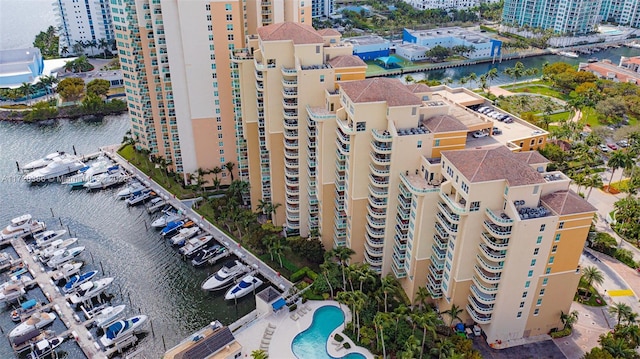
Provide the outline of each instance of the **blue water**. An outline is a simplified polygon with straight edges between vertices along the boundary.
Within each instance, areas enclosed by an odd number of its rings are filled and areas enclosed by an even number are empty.
[[[292,343],[292,350],[295,356],[299,359],[339,359],[329,355],[326,349],[330,334],[339,326],[344,323],[344,313],[340,308],[333,306],[322,306],[314,312],[313,320],[310,327],[296,336]],[[357,353],[351,353],[339,358],[342,359],[364,359],[364,355]]]

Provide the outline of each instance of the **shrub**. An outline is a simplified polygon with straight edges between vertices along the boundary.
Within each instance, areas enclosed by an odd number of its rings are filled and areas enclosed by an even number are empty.
[[[338,333],[337,332],[334,336],[334,339],[338,342],[343,342],[344,338]]]
[[[293,305],[288,306],[289,312],[292,312],[296,310],[297,308],[297,304],[291,304]]]
[[[351,345],[347,342],[346,341],[343,345],[344,348],[346,349],[350,349],[351,347]]]
[[[308,267],[303,267],[292,274],[290,280],[293,282],[297,282],[305,278],[306,277],[314,281],[318,278],[318,274],[316,273]]]
[[[560,338],[564,337],[569,336],[572,332],[571,328],[565,328],[565,329],[558,331],[557,331],[550,333],[552,338]]]

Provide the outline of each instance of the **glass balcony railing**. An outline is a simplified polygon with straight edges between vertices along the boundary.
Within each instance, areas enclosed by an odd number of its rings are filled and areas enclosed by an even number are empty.
[[[465,204],[458,202],[457,202],[451,197],[447,194],[440,192],[440,196],[444,199],[447,204],[453,211],[454,212],[458,214],[464,214],[466,213],[466,209]]]
[[[498,289],[498,283],[491,284],[487,284],[487,283],[479,279],[478,279],[477,275],[473,275],[472,277],[472,281],[474,285],[475,285],[477,290],[479,290],[488,295],[495,295]]]
[[[493,237],[487,233],[483,232],[482,231],[481,236],[485,244],[490,248],[497,251],[505,250],[508,247],[509,241],[508,239],[497,238]]]
[[[372,133],[375,140],[382,142],[390,142],[392,141],[392,137],[390,133],[386,130],[382,131],[374,129],[372,129]]]
[[[486,304],[482,303],[476,299],[473,295],[469,295],[468,298],[469,303],[476,312],[480,314],[490,315],[493,311],[493,304]]]
[[[496,237],[501,238],[508,238],[511,234],[512,227],[510,226],[499,226],[490,222],[486,220],[482,222],[484,226],[489,232],[489,233]]]
[[[483,256],[485,256],[488,260],[495,261],[503,261],[506,257],[506,250],[494,250],[490,248],[486,245],[482,243],[479,244],[480,252]]]
[[[488,272],[497,274],[501,273],[504,267],[504,265],[500,262],[496,263],[488,260],[484,258],[480,255],[476,254],[477,263],[479,264],[481,268]]]
[[[387,204],[387,202],[386,198],[380,198],[369,195],[368,197],[369,203],[372,207],[381,209],[386,208]]]
[[[466,309],[469,314],[474,321],[479,324],[489,324],[491,321],[491,314],[484,314],[476,312],[472,306],[469,303],[466,307]]]
[[[438,212],[436,216],[440,224],[444,227],[446,231],[453,235],[455,235],[458,231],[457,225],[451,223],[446,219],[442,213]]]
[[[486,207],[486,212],[488,216],[492,221],[498,225],[509,225],[514,223],[514,220],[504,213],[499,213],[501,214],[494,213],[491,209],[487,208]]]
[[[474,284],[472,284],[470,288],[471,292],[475,299],[481,303],[486,304],[491,304],[495,303],[496,296],[495,292],[494,294],[488,294],[483,292]]]
[[[390,143],[381,143],[376,141],[372,141],[371,144],[372,148],[375,153],[382,154],[390,154],[392,150],[391,147]]]
[[[501,273],[493,273],[486,271],[483,269],[477,264],[475,265],[474,266],[475,272],[479,275],[479,279],[480,279],[490,284],[499,282],[501,278]]]
[[[456,223],[458,223],[460,219],[460,215],[456,214],[449,210],[449,207],[441,202],[438,202],[438,206],[443,214],[446,216],[449,221]]]

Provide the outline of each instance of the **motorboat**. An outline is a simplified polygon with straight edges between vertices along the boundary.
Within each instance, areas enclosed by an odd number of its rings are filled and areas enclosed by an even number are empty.
[[[140,191],[132,193],[126,200],[127,205],[132,206],[134,206],[140,204],[154,196],[156,196],[156,193],[149,189],[145,189]]]
[[[125,188],[120,191],[116,194],[116,197],[120,199],[125,199],[127,198],[132,194],[136,192],[144,190],[146,187],[141,183],[137,181],[133,181]]]
[[[59,239],[55,241],[45,248],[36,252],[42,262],[46,262],[50,258],[59,252],[65,249],[74,244],[78,241],[78,238],[74,237],[73,238]]]
[[[8,276],[11,278],[20,276],[28,272],[28,268],[26,264],[23,262],[21,262],[16,265],[12,267],[9,269]]]
[[[225,295],[225,300],[229,300],[236,299],[240,298],[256,290],[259,286],[263,284],[262,280],[252,275],[246,275],[243,279],[228,290]]]
[[[119,305],[117,306],[110,306],[106,307],[99,312],[94,315],[92,319],[93,319],[95,325],[100,328],[105,328],[120,318],[121,313],[123,312],[127,305]]]
[[[12,219],[9,225],[5,228],[4,228],[0,234],[0,241],[4,241],[9,240],[14,238],[23,237],[30,234],[38,233],[46,229],[46,223],[34,220],[30,214],[26,214]]]
[[[579,56],[580,55],[574,52],[559,52],[558,54],[562,56],[568,57],[571,58],[578,58]]]
[[[185,228],[189,228],[195,225],[194,222],[184,219],[186,220],[182,220],[170,222],[161,230],[161,235],[164,237],[170,237],[176,234],[180,229]]]
[[[3,271],[7,269],[16,264],[16,263],[21,260],[14,260],[10,253],[4,252],[0,252],[0,271]]]
[[[193,266],[200,266],[206,264],[210,260],[219,256],[227,253],[227,248],[223,246],[219,245],[214,245],[213,247],[200,249],[195,255],[191,262]]]
[[[239,276],[247,270],[246,266],[236,259],[235,261],[231,261],[225,262],[220,270],[206,279],[201,286],[202,289],[208,291],[212,291],[223,288],[232,283],[235,278]]]
[[[118,166],[110,167],[106,173],[96,175],[84,184],[83,187],[89,190],[98,189],[102,189],[107,188],[114,185],[119,184],[125,181],[129,178],[128,174]]]
[[[95,176],[99,174],[106,173],[112,164],[110,161],[102,159],[95,162],[80,169],[79,169],[77,173],[65,179],[62,183],[68,185],[72,187],[82,187],[85,183],[89,181]]]
[[[104,347],[108,347],[112,345],[118,340],[126,337],[130,334],[133,334],[140,331],[141,326],[145,323],[147,319],[147,315],[139,315],[127,319],[118,321],[112,324],[105,329],[105,334],[100,338],[100,342]]]
[[[21,351],[28,349],[31,345],[45,339],[51,339],[55,337],[55,332],[51,330],[45,330],[34,328],[32,330],[19,337],[16,337],[10,340],[13,348],[16,352]]]
[[[18,275],[16,275],[10,276],[10,279],[2,284],[0,284],[0,288],[13,284],[27,288],[30,288],[36,285],[36,282],[31,275],[25,272]]]
[[[150,200],[146,208],[147,212],[151,214],[156,212],[166,206],[167,202],[166,200],[160,197],[155,197]]]
[[[156,228],[164,228],[168,223],[180,220],[183,216],[181,214],[171,211],[166,211],[163,215],[155,220],[151,223],[151,227]]]
[[[30,318],[20,324],[10,331],[9,336],[10,339],[20,337],[36,328],[37,329],[41,329],[50,324],[57,318],[54,313],[42,312],[37,312],[32,314]]]
[[[38,310],[42,307],[41,303],[35,299],[30,299],[20,304],[20,307],[16,309],[11,312],[11,317],[12,321],[17,322],[21,322],[24,317],[32,314]]]
[[[72,292],[83,284],[91,280],[98,272],[95,270],[93,270],[79,275],[75,275],[69,278],[63,288],[63,290],[66,294]]]
[[[56,158],[63,157],[67,154],[65,152],[58,151],[51,153],[40,159],[35,160],[28,163],[20,167],[24,171],[32,171],[41,168],[45,167],[52,162]]]
[[[63,265],[59,270],[52,272],[51,277],[54,281],[60,281],[69,278],[74,275],[78,273],[83,265],[83,262],[68,262]]]
[[[193,257],[199,249],[203,248],[213,240],[213,236],[209,235],[199,236],[191,239],[181,248],[179,250],[180,253],[188,258]]]
[[[74,156],[68,156],[66,157],[60,157],[54,158],[52,162],[45,167],[41,168],[29,173],[23,177],[26,182],[39,182],[52,180],[72,173],[77,171],[86,165]]]
[[[177,234],[174,235],[170,240],[173,245],[177,246],[181,246],[185,245],[186,241],[195,236],[200,232],[200,228],[197,226],[192,226],[194,227],[184,228],[180,229]]]
[[[15,283],[3,285],[0,288],[0,302],[11,302],[20,298],[24,296],[26,292],[24,286],[20,281],[19,283]]]
[[[115,278],[110,277],[93,281],[89,281],[83,284],[77,289],[75,293],[69,295],[69,299],[72,304],[77,304],[88,301],[104,292],[111,284]]]
[[[36,242],[36,245],[41,248],[45,248],[51,244],[66,233],[67,231],[63,229],[58,230],[48,230],[33,236]]]
[[[46,338],[39,341],[31,345],[31,352],[27,355],[27,359],[42,359],[51,357],[53,355],[54,351],[65,339],[61,337],[54,337],[52,338]]]
[[[74,247],[69,249],[65,249],[63,253],[52,257],[47,263],[48,267],[54,268],[72,260],[74,258],[80,254],[85,250],[85,246]]]

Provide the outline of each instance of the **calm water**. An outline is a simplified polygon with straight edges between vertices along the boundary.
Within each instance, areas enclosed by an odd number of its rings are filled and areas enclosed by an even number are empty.
[[[539,68],[539,74],[533,77],[521,77],[519,81],[540,77],[542,68],[545,63],[566,62],[575,65],[581,62],[587,62],[588,58],[609,59],[616,64],[619,62],[621,56],[640,56],[640,49],[634,48],[621,47],[621,48],[612,48],[588,55],[582,55],[578,58],[571,58],[555,55],[548,55],[505,61],[496,64],[486,63],[440,70],[436,70],[409,74],[416,80],[426,79],[442,80],[448,77],[454,80],[453,85],[455,86],[459,85],[459,79],[473,73],[479,76],[487,72],[494,67],[498,69],[499,77],[491,82],[491,86],[505,84],[513,82],[513,79],[504,74],[504,69],[514,66],[516,62],[520,61],[524,64],[526,68]],[[466,84],[467,87],[479,87],[478,83]],[[402,78],[407,75],[396,76]]]
[[[181,259],[176,250],[167,245],[154,230],[145,231],[145,222],[150,224],[151,218],[142,207],[127,208],[124,202],[114,199],[114,190],[90,193],[80,190],[73,190],[56,183],[32,186],[17,180],[15,161],[25,162],[57,150],[72,151],[73,144],[79,153],[97,152],[99,146],[118,143],[130,125],[125,115],[106,119],[98,124],[79,121],[61,121],[58,125],[47,127],[6,123],[0,123],[0,177],[4,181],[0,186],[0,226],[4,227],[10,219],[24,213],[31,213],[34,217],[45,220],[50,228],[60,228],[60,220],[79,240],[78,245],[86,246],[87,250],[79,257],[86,262],[84,269],[104,269],[105,275],[117,278],[108,292],[114,295],[112,304],[127,304],[127,315],[133,315],[140,312],[149,316],[156,336],[151,334],[151,326],[147,325],[149,332],[139,344],[148,358],[160,358],[166,348],[172,347],[185,337],[216,319],[227,325],[256,307],[252,295],[239,300],[237,308],[223,299],[224,293],[207,293],[200,290],[200,283],[219,266],[196,269]],[[9,318],[10,308],[0,305],[0,327],[6,332],[14,327]],[[12,352],[6,340],[0,340],[0,358],[12,358]],[[70,358],[82,358],[79,350],[72,342],[61,348],[71,353]],[[40,290],[28,292],[28,298],[43,297]],[[60,332],[65,328],[58,322],[53,329]],[[51,208],[55,215],[52,219]]]
[[[50,25],[57,26],[54,10],[54,2],[50,0],[0,0],[0,49],[4,50],[21,48],[32,47],[36,35],[41,31],[45,31]]]

